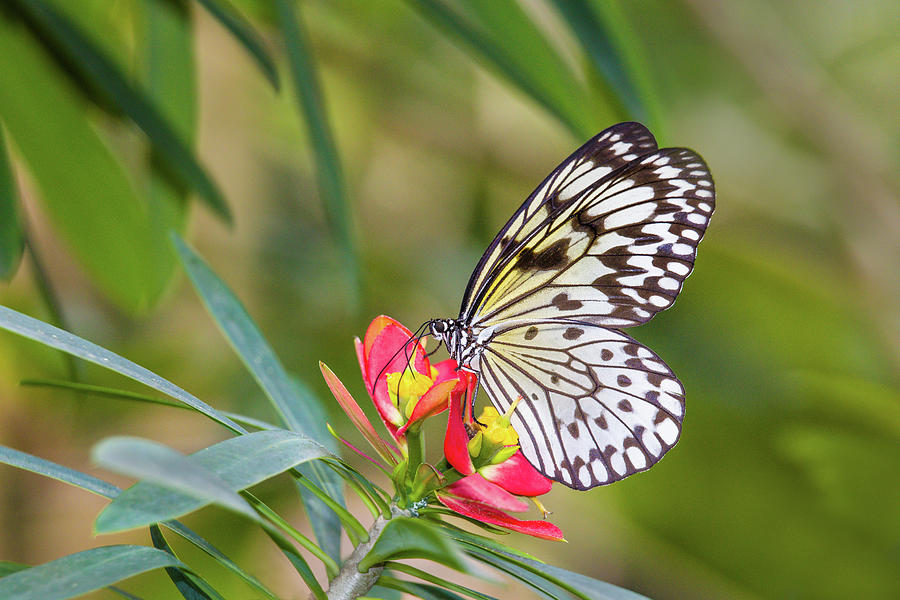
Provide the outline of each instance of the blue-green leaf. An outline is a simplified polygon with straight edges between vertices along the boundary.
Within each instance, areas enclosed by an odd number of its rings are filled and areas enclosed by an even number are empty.
[[[55,479],[64,483],[75,486],[100,496],[111,499],[122,493],[118,487],[92,476],[5,446],[0,446],[0,462],[18,468]],[[265,596],[274,600],[275,596],[257,579],[244,571],[229,558],[203,538],[177,521],[167,521],[164,525],[203,551]]]
[[[105,466],[147,479],[125,490],[101,513],[96,522],[96,531],[105,533],[138,527],[175,518],[214,502],[246,515],[250,508],[236,493],[305,462],[330,455],[327,449],[306,437],[286,430],[257,432],[229,439],[204,449],[188,457],[162,446],[142,440],[126,438],[112,438],[101,443],[95,450],[95,458]]]
[[[96,548],[80,552],[37,566],[17,572],[0,579],[0,598],[7,600],[63,600],[76,597],[150,570],[165,567],[187,568],[180,561],[164,551],[143,546],[117,545]]]
[[[300,382],[293,381],[239,300],[198,254],[176,235],[173,239],[183,264],[194,286],[210,313],[254,378],[267,395],[286,426],[315,440],[333,452],[337,451],[335,439],[327,432],[325,413],[317,398]],[[301,486],[301,492],[319,543],[334,560],[340,560],[340,521],[333,511]],[[322,488],[333,498],[343,504],[342,483],[338,475],[320,463],[301,466],[300,472]]]
[[[238,433],[246,433],[245,429],[218,411],[177,386],[146,369],[110,351],[70,333],[6,307],[0,306],[0,329],[4,329],[114,371],[137,381],[180,401],[217,422]]]
[[[436,526],[424,520],[404,517],[395,517],[386,524],[371,550],[360,562],[359,569],[363,573],[371,567],[388,561],[409,558],[423,558],[440,563],[460,571],[466,570],[462,555],[454,544],[449,543]]]

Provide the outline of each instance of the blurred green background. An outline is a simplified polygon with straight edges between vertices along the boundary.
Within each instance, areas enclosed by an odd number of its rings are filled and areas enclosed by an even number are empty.
[[[323,359],[362,401],[364,396],[351,342],[376,314],[386,313],[413,327],[431,317],[455,316],[469,273],[496,230],[544,176],[590,135],[619,120],[642,120],[664,146],[689,146],[703,155],[717,180],[717,210],[691,276],[675,307],[632,333],[659,353],[685,383],[688,407],[682,440],[657,467],[613,486],[580,493],[557,486],[545,502],[570,543],[554,545],[513,535],[507,541],[545,560],[659,598],[900,598],[900,146],[900,5],[892,1],[661,0],[638,2],[311,0],[300,3],[234,0],[234,8],[250,21],[280,77],[279,92],[259,60],[208,8],[226,3],[164,0],[0,0],[0,121],[11,160],[0,160],[0,303],[58,324],[165,376],[214,406],[271,419],[267,405],[185,281],[163,232],[179,227],[236,292],[287,365],[328,403],[334,427],[354,439],[317,373]],[[25,378],[70,378],[125,388],[130,384],[98,369],[72,364],[48,349],[3,333],[0,337],[0,443],[106,477],[87,461],[90,445],[113,433],[143,435],[190,452],[222,438],[217,428],[189,413],[18,385]],[[94,497],[10,468],[0,468],[0,559],[37,563],[100,544],[147,541],[145,532],[94,538],[90,524],[104,503]],[[185,520],[286,598],[306,597],[290,567],[258,532],[212,508]],[[100,63],[79,52],[49,15],[63,15],[106,59]],[[177,597],[162,574],[150,574],[124,586],[146,597]],[[298,104],[297,88],[310,66],[316,70],[321,94]],[[289,486],[270,486],[274,504],[290,513],[294,497]],[[106,66],[125,74],[132,87],[117,91]],[[499,582],[489,589],[501,598],[521,593]],[[332,131],[316,128],[317,114]]]

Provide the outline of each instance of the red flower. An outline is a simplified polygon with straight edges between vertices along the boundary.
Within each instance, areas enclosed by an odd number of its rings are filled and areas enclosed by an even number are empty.
[[[424,419],[447,410],[448,400],[453,392],[459,397],[465,389],[457,376],[455,361],[448,359],[432,366],[424,349],[408,329],[390,317],[378,316],[368,327],[363,341],[355,340],[357,355],[367,389],[385,425],[401,447],[405,446],[405,436],[408,429],[416,426]]]
[[[334,395],[362,434],[386,461],[395,466],[392,478],[403,502],[414,502],[434,492],[443,505],[458,513],[480,521],[546,539],[563,540],[560,529],[546,520],[519,520],[506,513],[526,511],[530,506],[520,496],[533,498],[548,492],[553,483],[535,470],[518,450],[518,436],[509,424],[509,415],[499,415],[493,407],[487,407],[477,423],[471,416],[471,401],[478,384],[475,374],[457,369],[456,361],[450,359],[432,365],[423,347],[408,329],[390,317],[379,316],[369,325],[363,340],[355,339],[356,351],[366,388],[396,445],[380,438],[350,394],[333,373],[322,364],[322,372]],[[424,469],[424,440],[419,434],[419,426],[424,419],[450,409],[444,448],[447,467]]]
[[[553,483],[535,470],[516,447],[517,437],[508,423],[508,415],[499,418],[492,406],[487,413],[491,418],[480,418],[481,426],[469,417],[464,421],[461,395],[450,398],[450,409],[444,445],[445,456],[450,464],[466,477],[437,492],[438,500],[451,510],[481,521],[538,537],[554,540],[564,540],[560,529],[546,520],[518,520],[503,511],[524,512],[529,505],[515,496],[534,497],[548,493]],[[471,398],[477,386],[477,379],[472,373],[460,372],[460,379],[465,379],[467,386],[466,399]]]

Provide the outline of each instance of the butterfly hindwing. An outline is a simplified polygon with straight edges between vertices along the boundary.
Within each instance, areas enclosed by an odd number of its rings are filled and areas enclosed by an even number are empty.
[[[576,489],[586,489],[613,482],[650,467],[677,442],[684,413],[683,388],[670,369],[655,353],[623,333],[594,325],[553,321],[533,321],[498,330],[480,359],[481,382],[495,407],[503,413],[518,396],[522,398],[512,417],[522,451],[531,464],[546,476]]]
[[[480,304],[471,309],[473,324],[491,324],[519,318],[565,318],[587,321],[607,326],[622,327],[644,323],[656,313],[671,305],[692,269],[698,245],[715,205],[713,181],[703,160],[691,150],[674,148],[652,151],[572,195],[559,193],[552,213],[542,218],[538,214],[521,229],[522,241],[515,254],[497,264],[484,281],[484,289],[476,296]]]

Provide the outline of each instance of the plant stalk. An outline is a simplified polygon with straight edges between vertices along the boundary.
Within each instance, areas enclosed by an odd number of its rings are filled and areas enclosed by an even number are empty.
[[[384,568],[381,564],[371,567],[368,571],[361,573],[358,567],[363,558],[371,551],[384,528],[390,519],[379,516],[368,531],[368,540],[358,545],[343,564],[338,575],[331,580],[326,596],[330,600],[354,600],[366,594],[376,583]],[[401,516],[412,516],[411,512],[391,504],[391,518]]]

